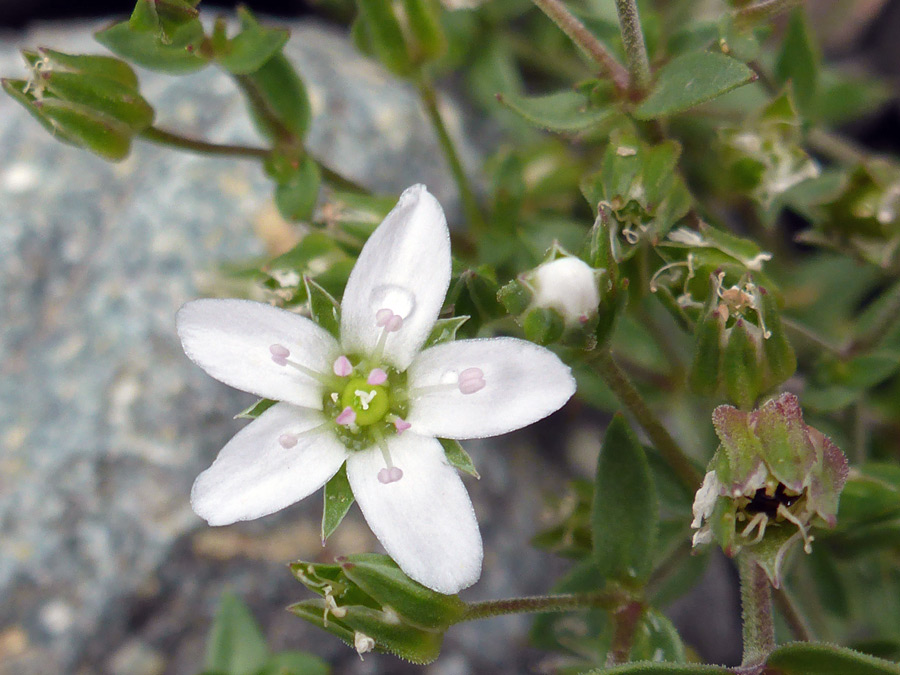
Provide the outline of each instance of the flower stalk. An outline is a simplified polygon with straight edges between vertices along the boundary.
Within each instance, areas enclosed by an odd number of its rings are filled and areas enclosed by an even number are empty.
[[[638,94],[644,94],[649,87],[651,80],[650,66],[637,6],[635,0],[616,0],[616,4],[624,46],[627,56],[627,65],[630,77],[630,86],[632,91]]]
[[[774,624],[773,620],[771,587],[765,572],[750,555],[743,553],[738,556],[738,565],[740,578],[742,607],[743,667],[751,667],[763,664],[775,646]]]
[[[735,16],[736,24],[740,27],[748,27],[776,16],[802,4],[802,0],[764,0],[755,4],[744,7],[735,12]]]
[[[623,592],[605,590],[591,593],[565,594],[512,598],[471,603],[458,622],[471,621],[505,615],[532,613],[559,612],[587,609],[602,609],[613,610],[628,601]]]

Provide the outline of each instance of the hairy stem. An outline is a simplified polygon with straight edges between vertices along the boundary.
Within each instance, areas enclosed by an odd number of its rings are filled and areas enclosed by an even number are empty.
[[[634,642],[635,632],[645,608],[640,601],[632,601],[617,608],[612,617],[614,626],[613,636],[606,663],[607,667],[628,662]]]
[[[468,604],[467,609],[458,622],[470,621],[511,614],[557,612],[596,608],[612,610],[628,602],[626,597],[621,591],[600,591],[591,593],[550,595],[525,597],[486,601]]]
[[[572,41],[592,58],[604,71],[618,89],[623,91],[629,88],[629,75],[625,69],[606,48],[584,25],[580,20],[571,13],[561,0],[533,0],[534,4],[550,18]]]
[[[621,402],[631,413],[643,429],[663,458],[672,468],[686,487],[693,493],[700,485],[702,477],[691,461],[646,403],[627,376],[616,363],[608,350],[602,348],[588,357],[589,361],[595,368],[600,376]]]
[[[738,27],[748,27],[778,15],[802,4],[802,0],[764,0],[760,2],[743,7],[734,13],[735,22]]]
[[[464,211],[472,229],[476,232],[483,232],[486,228],[486,223],[458,153],[439,109],[436,91],[424,75],[417,78],[417,84],[420,96],[427,115],[434,129],[457,186]]]
[[[651,77],[649,61],[637,7],[636,0],[616,0],[616,4],[623,41],[627,57],[627,65],[630,78],[631,90],[642,95],[649,88]]]
[[[771,586],[765,573],[752,557],[742,552],[738,557],[738,565],[741,583],[743,652],[742,666],[756,666],[764,663],[775,646],[774,625],[773,619]]]

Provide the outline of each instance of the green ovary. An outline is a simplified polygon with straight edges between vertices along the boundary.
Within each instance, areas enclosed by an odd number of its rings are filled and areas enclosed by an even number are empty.
[[[390,409],[390,397],[387,389],[381,385],[369,385],[365,378],[351,378],[343,390],[340,399],[342,407],[350,407],[355,411],[356,415],[355,423],[360,426],[366,426],[381,421],[388,413]]]

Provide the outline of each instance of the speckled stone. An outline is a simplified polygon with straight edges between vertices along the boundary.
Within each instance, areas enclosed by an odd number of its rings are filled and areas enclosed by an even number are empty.
[[[131,157],[117,166],[55,142],[10,99],[0,96],[0,538],[0,673],[22,675],[54,673],[195,674],[219,593],[228,586],[247,599],[278,648],[309,649],[338,663],[344,673],[405,672],[399,660],[374,654],[361,663],[354,652],[282,611],[307,593],[287,573],[286,561],[372,549],[375,542],[356,513],[324,552],[317,540],[320,498],[312,498],[272,519],[212,530],[190,511],[188,497],[192,481],[243,422],[231,418],[253,399],[211,380],[182,355],[172,319],[180,304],[205,292],[197,285],[222,263],[246,260],[265,253],[250,224],[269,204],[270,186],[254,162],[203,158],[139,143]],[[454,211],[454,190],[434,139],[411,92],[355,53],[347,39],[318,25],[297,24],[287,51],[307,79],[315,112],[309,147],[333,168],[374,189],[397,192],[413,182],[425,182]],[[486,540],[485,577],[468,595],[477,598],[546,591],[554,561],[526,546],[539,512],[537,488],[530,480],[539,465],[543,481],[561,480],[553,462],[541,461],[524,434],[472,448],[484,478],[470,483]],[[179,79],[141,71],[142,90],[159,109],[159,125],[220,142],[257,142],[230,81],[213,69]],[[526,619],[512,618],[453,629],[437,673],[516,672],[538,657],[523,648]],[[89,39],[89,26],[45,27],[0,43],[0,74],[16,77],[23,72],[18,48],[43,44],[70,51],[102,51]],[[461,118],[448,107],[454,125]]]

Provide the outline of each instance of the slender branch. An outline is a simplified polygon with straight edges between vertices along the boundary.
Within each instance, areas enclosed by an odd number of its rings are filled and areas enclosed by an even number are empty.
[[[270,150],[263,148],[211,143],[186,137],[155,127],[150,127],[139,133],[143,140],[158,144],[200,154],[236,157],[257,160],[265,160],[270,154]]]
[[[635,0],[616,0],[616,4],[623,41],[628,60],[627,65],[630,77],[631,89],[638,93],[644,93],[649,87],[651,79],[649,60],[639,17],[637,5]]]
[[[742,666],[756,666],[764,663],[775,646],[774,625],[772,607],[771,587],[765,573],[752,557],[743,553],[738,555],[738,565],[741,581],[743,652]]]
[[[534,4],[550,18],[570,39],[596,62],[610,78],[618,90],[626,91],[629,86],[629,76],[627,71],[608,50],[560,0],[533,0]]]
[[[630,411],[665,460],[675,472],[686,487],[693,493],[700,485],[702,477],[688,457],[646,403],[637,390],[617,364],[608,350],[602,349],[588,356],[589,361],[596,369],[598,373],[624,406]]]
[[[523,597],[470,603],[466,611],[458,622],[470,621],[511,614],[557,612],[587,609],[614,609],[629,601],[622,591],[600,591],[591,593]]]
[[[774,590],[773,597],[775,605],[789,627],[792,634],[797,640],[809,642],[815,641],[815,635],[793,599],[784,587]]]
[[[613,636],[606,663],[607,667],[628,662],[634,641],[635,633],[645,608],[641,602],[633,601],[619,607],[613,614],[612,618],[614,626]]]
[[[807,141],[811,149],[835,161],[851,165],[864,164],[870,160],[870,154],[852,142],[836,134],[820,128],[810,129],[807,135]]]
[[[295,135],[281,120],[271,108],[267,100],[260,91],[258,85],[247,75],[235,75],[234,79],[239,88],[249,101],[254,112],[258,114],[261,119],[275,136],[279,144],[293,146],[298,144],[299,140]]]
[[[637,313],[637,317],[647,330],[662,354],[664,359],[668,362],[672,376],[676,380],[684,380],[685,370],[679,350],[671,338],[672,330],[664,330],[654,315],[644,307],[640,307]]]
[[[417,78],[417,84],[423,105],[435,131],[456,183],[464,211],[473,229],[477,232],[483,232],[486,228],[486,222],[481,212],[473,190],[453,141],[438,107],[437,95],[433,87],[423,74]]]
[[[900,321],[900,280],[888,289],[879,301],[880,307],[874,320],[867,330],[858,336],[843,350],[845,355],[849,357],[869,350],[878,345]]]
[[[788,317],[782,316],[781,319],[782,325],[813,344],[834,355],[841,355],[842,351],[839,347],[817,333],[812,329]]]
[[[755,4],[743,7],[734,13],[735,23],[739,28],[748,27],[778,15],[802,4],[802,0],[764,0]]]

